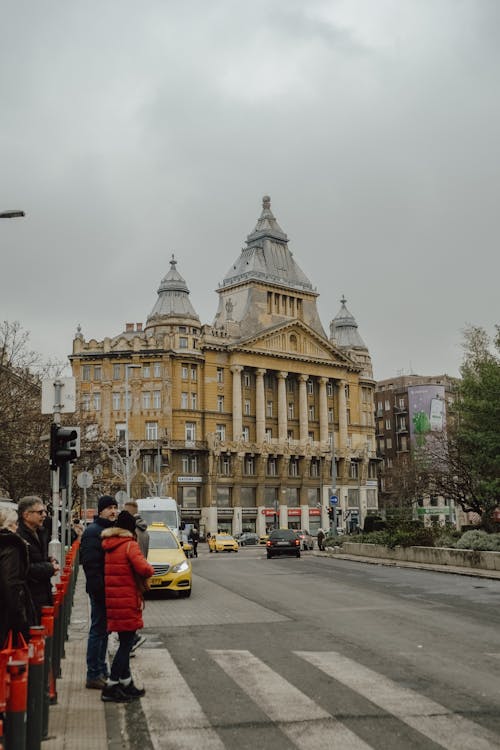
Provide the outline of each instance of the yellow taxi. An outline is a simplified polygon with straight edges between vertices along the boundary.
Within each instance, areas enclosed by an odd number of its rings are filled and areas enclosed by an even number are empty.
[[[231,535],[224,533],[220,533],[211,536],[209,540],[209,549],[210,553],[215,552],[230,551],[238,552],[239,548],[239,545],[236,539]]]
[[[155,573],[149,581],[150,591],[175,591],[182,597],[190,597],[192,589],[192,571],[191,562],[187,559],[184,551],[177,537],[169,527],[162,523],[155,522],[148,527],[149,543],[148,561],[153,566]]]
[[[268,534],[264,534],[259,537],[259,545],[266,545],[268,540],[269,536]]]

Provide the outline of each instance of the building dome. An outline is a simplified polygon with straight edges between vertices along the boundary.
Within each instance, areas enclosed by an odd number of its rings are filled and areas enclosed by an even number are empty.
[[[199,317],[193,307],[189,298],[189,291],[186,282],[176,269],[177,262],[172,254],[169,271],[162,280],[158,289],[158,298],[147,320],[146,328],[160,324],[171,318],[186,318],[190,321],[196,321],[199,325]]]

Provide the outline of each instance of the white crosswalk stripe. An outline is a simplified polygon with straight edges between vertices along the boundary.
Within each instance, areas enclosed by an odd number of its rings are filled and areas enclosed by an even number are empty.
[[[224,750],[224,745],[210,723],[169,653],[164,649],[142,649],[140,659],[136,660],[133,671],[139,682],[144,682],[147,687],[146,697],[141,702],[155,750]]]
[[[312,700],[248,651],[230,650],[212,650],[208,652],[219,665],[269,717],[300,750],[369,750],[369,746]]]
[[[368,744],[345,725],[250,651],[213,649],[207,654],[288,739],[296,750],[372,750],[373,746]],[[294,651],[296,655],[433,742],[447,750],[498,750],[500,743],[498,737],[480,725],[453,712],[435,701],[380,674],[337,652],[318,652]],[[167,649],[141,649],[140,659],[135,660],[133,671],[138,683],[144,682],[148,691],[141,702],[154,750],[224,750],[225,746]]]
[[[436,743],[449,750],[492,750],[500,747],[498,738],[481,726],[459,715],[453,713],[440,704],[408,688],[399,685],[388,678],[336,652],[298,652],[296,654],[339,682],[345,685]]]

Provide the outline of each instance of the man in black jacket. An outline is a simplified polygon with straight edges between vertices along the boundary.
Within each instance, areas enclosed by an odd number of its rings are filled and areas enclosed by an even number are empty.
[[[104,553],[101,542],[101,533],[105,529],[115,525],[118,512],[117,502],[113,497],[106,495],[98,499],[98,514],[85,530],[81,538],[80,555],[80,560],[83,566],[86,578],[86,590],[90,598],[91,612],[91,621],[88,638],[87,649],[87,671],[86,688],[101,689],[107,684],[108,668],[106,659],[107,653],[108,638],[106,616],[104,578]]]
[[[37,625],[41,620],[41,607],[53,604],[51,579],[59,570],[59,564],[54,558],[50,558],[48,554],[48,534],[43,522],[47,514],[43,501],[37,496],[25,496],[18,502],[18,514],[19,522],[17,534],[23,538],[28,545],[29,559],[29,565],[27,582],[36,611]]]

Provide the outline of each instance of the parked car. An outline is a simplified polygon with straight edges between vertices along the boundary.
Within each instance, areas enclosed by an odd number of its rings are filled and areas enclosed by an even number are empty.
[[[232,552],[230,551],[238,552],[239,548],[238,542],[231,535],[222,533],[223,534],[216,534],[211,536],[209,540],[209,552],[221,552],[225,551]]]
[[[192,588],[192,574],[191,563],[187,558],[177,537],[169,527],[162,523],[155,522],[148,527],[149,539],[149,545],[148,560],[153,567],[155,572],[150,581],[150,591],[176,591],[181,597],[190,597]]]
[[[314,539],[312,535],[306,530],[300,530],[296,532],[301,540],[301,549],[306,550],[312,550],[314,547]]]
[[[264,534],[259,537],[259,544],[262,545],[266,545],[269,536],[268,534]]]
[[[241,546],[254,545],[258,545],[260,539],[258,534],[247,532],[241,534],[238,539],[239,545]]]
[[[301,556],[301,540],[296,531],[289,529],[281,529],[270,532],[266,545],[267,559],[281,555],[292,555],[298,558]]]

